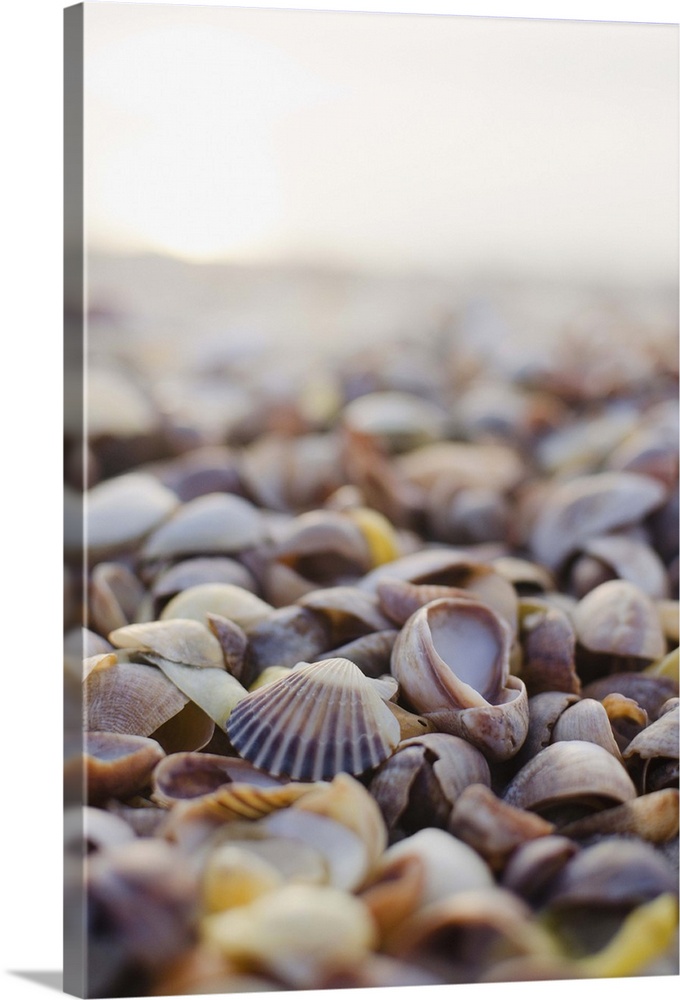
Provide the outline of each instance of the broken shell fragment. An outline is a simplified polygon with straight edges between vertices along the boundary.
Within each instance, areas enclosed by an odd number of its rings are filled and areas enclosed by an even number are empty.
[[[393,752],[400,738],[399,723],[375,690],[371,683],[351,661],[338,658],[300,665],[287,676],[247,695],[233,710],[227,724],[227,734],[240,755],[267,772],[306,781],[332,777],[342,770],[355,776],[376,767]]]
[[[454,708],[485,707],[498,697],[507,680],[510,637],[508,628],[490,608],[478,602],[448,598],[435,600],[415,612],[403,627],[392,652],[392,672],[399,682],[404,695],[416,710],[423,713]]]

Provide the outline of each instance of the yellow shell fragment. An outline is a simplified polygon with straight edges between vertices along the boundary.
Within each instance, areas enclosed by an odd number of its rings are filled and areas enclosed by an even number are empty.
[[[321,973],[347,968],[362,960],[377,943],[376,929],[368,910],[359,900],[347,893],[328,886],[289,885],[260,897],[247,906],[206,917],[202,923],[203,938],[244,969],[264,969],[282,978],[294,988],[313,984]]]
[[[365,507],[358,507],[348,510],[347,514],[359,528],[369,548],[372,566],[376,566],[391,562],[401,555],[397,536],[392,526],[385,516],[375,510]]]
[[[626,918],[617,934],[600,952],[574,962],[577,970],[593,978],[620,977],[642,975],[649,964],[663,955],[672,942],[677,932],[678,916],[677,901],[671,893],[664,893],[653,900],[638,907]]]
[[[644,672],[652,676],[659,677],[666,677],[675,680],[677,683],[680,679],[680,649],[676,648],[660,659],[651,664]]]
[[[267,892],[280,887],[283,883],[283,878],[276,868],[258,855],[244,848],[227,843],[216,849],[211,855],[205,869],[203,879],[203,905],[208,913],[218,912],[247,904]]]
[[[293,668],[284,666],[272,665],[264,669],[257,678],[250,686],[248,690],[252,692],[273,682],[289,674]]]

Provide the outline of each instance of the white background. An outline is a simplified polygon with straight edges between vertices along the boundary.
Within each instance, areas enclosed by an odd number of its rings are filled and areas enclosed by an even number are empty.
[[[9,1000],[50,996],[50,990],[13,974],[11,970],[56,970],[61,968],[61,404],[61,193],[62,3],[57,0],[16,0],[3,8],[1,46],[3,149],[1,160],[3,273],[2,490],[4,500],[0,533],[6,555],[2,560],[3,651],[0,672],[2,678],[3,800],[0,822],[4,833],[2,856],[0,995]],[[267,3],[271,7],[529,16],[679,22],[677,2],[599,2],[456,2],[326,4],[317,0],[313,3]],[[455,988],[461,1000],[502,995],[510,1000],[537,1000],[548,989],[551,997],[571,998],[574,983],[538,984]],[[659,997],[676,996],[677,978],[596,983],[599,997],[631,996],[648,991]],[[423,996],[451,995],[449,987],[417,991]],[[367,1000],[375,1000],[386,991],[369,991]],[[238,7],[266,6],[242,1]],[[395,999],[404,991],[388,991]]]

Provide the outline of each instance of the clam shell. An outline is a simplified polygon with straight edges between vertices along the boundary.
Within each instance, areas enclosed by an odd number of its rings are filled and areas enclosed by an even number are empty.
[[[129,548],[139,542],[169,517],[178,508],[178,499],[172,492],[161,485],[153,476],[140,472],[133,472],[106,480],[94,487],[85,495],[84,502],[87,515],[86,541],[90,554],[99,556]],[[66,549],[71,547],[68,533],[65,538]]]
[[[111,797],[126,798],[138,792],[148,784],[155,766],[165,757],[163,749],[154,739],[120,733],[90,732],[85,735],[85,771],[88,801],[101,804]]]
[[[680,708],[675,708],[662,714],[658,719],[643,730],[630,742],[624,752],[623,757],[627,760],[637,756],[644,760],[664,757],[678,760]]]
[[[580,740],[595,743],[601,746],[619,760],[621,757],[618,745],[614,737],[606,709],[601,703],[592,699],[582,699],[566,709],[556,721],[552,734],[552,743],[567,740]]]
[[[678,817],[679,794],[677,789],[667,788],[662,790],[649,793],[628,801],[619,806],[604,810],[592,816],[585,817],[561,828],[561,835],[578,839],[609,834],[632,834],[651,843],[665,843],[677,836],[679,825]]]
[[[399,723],[376,692],[372,684],[351,661],[337,658],[299,666],[287,676],[248,695],[233,710],[226,726],[230,741],[242,757],[269,773],[306,781],[330,778],[342,771],[357,775],[377,766],[392,753],[400,738]]]
[[[186,503],[168,520],[147,539],[142,551],[143,557],[148,560],[159,559],[173,559],[183,556],[206,555],[227,555],[252,547],[265,540],[266,534],[265,520],[261,512],[250,502],[234,494],[213,493],[199,497]]]
[[[586,803],[591,810],[633,799],[637,794],[634,784],[621,763],[609,752],[597,744],[583,741],[564,741],[549,745],[529,761],[513,778],[503,794],[504,801],[519,808],[531,810],[545,816],[555,807],[563,804]]]
[[[85,680],[83,691],[83,704],[86,714],[86,727],[88,731],[120,733],[148,737],[182,710],[189,700],[156,668],[142,664],[117,663],[105,669],[92,671]]]
[[[315,988],[322,975],[354,967],[364,959],[376,944],[376,929],[367,909],[359,900],[347,893],[330,886],[289,885],[260,897],[247,906],[208,917],[202,923],[202,937],[222,953],[246,969],[264,969],[292,989]]]
[[[246,696],[247,691],[236,678],[223,669],[207,667],[199,669],[169,660],[149,653],[147,658],[156,665],[159,669],[178,690],[206,713],[215,724],[224,729],[227,720],[235,705]]]
[[[198,668],[225,668],[224,656],[219,642],[207,626],[191,619],[178,618],[165,621],[132,624],[112,631],[108,638],[116,647],[151,652],[169,660]]]
[[[209,613],[226,617],[242,628],[245,629],[264,619],[274,610],[273,606],[262,600],[249,590],[231,583],[213,582],[199,584],[185,588],[170,600],[161,613],[161,620],[176,619],[193,619],[205,625],[206,617]]]
[[[383,855],[382,866],[389,866],[398,860],[415,857],[423,864],[423,891],[418,906],[426,906],[458,893],[488,889],[494,885],[493,873],[480,855],[464,842],[444,830],[427,827],[389,847]]]
[[[632,583],[622,580],[610,580],[598,586],[579,601],[574,611],[573,620],[579,642],[590,652],[653,660],[660,658],[666,651],[666,644],[658,614],[651,599]]]
[[[168,755],[154,767],[152,782],[152,798],[161,805],[168,806],[176,802],[212,794],[223,785],[235,782],[253,785],[278,786],[280,782],[271,776],[263,774],[248,763],[238,758],[231,758],[204,752],[185,752]]]
[[[663,503],[667,490],[657,481],[646,476],[625,472],[605,472],[578,477],[557,485],[548,497],[536,519],[530,539],[531,548],[537,560],[551,570],[557,570],[569,555],[590,539],[639,521]]]

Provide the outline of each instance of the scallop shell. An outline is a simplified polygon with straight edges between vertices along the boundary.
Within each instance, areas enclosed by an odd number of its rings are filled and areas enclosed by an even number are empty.
[[[327,779],[342,771],[357,775],[375,767],[390,755],[400,740],[400,725],[371,683],[351,661],[339,657],[310,664],[301,664],[287,676],[248,695],[233,709],[226,728],[230,740],[240,755],[258,767],[275,775],[283,774],[298,780]]]

